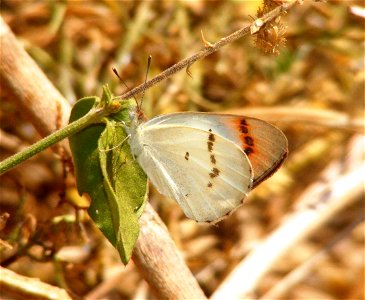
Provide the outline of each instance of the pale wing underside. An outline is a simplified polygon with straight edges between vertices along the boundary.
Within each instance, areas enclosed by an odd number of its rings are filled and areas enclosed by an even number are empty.
[[[236,144],[245,151],[251,163],[254,179],[254,186],[266,179],[278,169],[286,157],[288,149],[288,145],[286,137],[280,130],[268,123],[262,120],[253,118],[234,115],[207,113],[179,113],[164,115],[155,118],[142,125],[147,127],[160,126],[170,126],[174,125],[187,126],[204,130],[213,129],[213,132],[231,141]]]
[[[207,221],[214,221],[222,217],[240,205],[252,186],[252,174],[251,165],[244,152],[236,144],[213,133],[209,129],[205,130],[190,127],[174,125],[156,125],[143,127],[143,128],[131,142],[132,148],[143,148],[137,160],[159,192],[176,200],[187,216],[200,222]]]

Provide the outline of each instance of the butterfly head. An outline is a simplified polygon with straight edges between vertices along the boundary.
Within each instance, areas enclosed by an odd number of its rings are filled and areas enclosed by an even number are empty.
[[[144,123],[147,119],[140,106],[141,105],[137,105],[135,108],[130,110],[129,115],[132,126],[133,126],[137,127],[139,124]]]
[[[144,114],[142,110],[142,105],[145,92],[145,88],[143,88],[143,93],[140,102],[138,102],[137,98],[132,94],[135,101],[136,106],[135,109],[131,109],[129,113],[129,116],[132,128],[136,128],[139,124],[144,123],[147,119]],[[144,84],[145,85],[147,81],[148,73],[151,62],[152,57],[149,54],[147,68]],[[128,88],[128,87],[121,77],[119,75],[116,69],[112,68],[114,73],[124,85]]]

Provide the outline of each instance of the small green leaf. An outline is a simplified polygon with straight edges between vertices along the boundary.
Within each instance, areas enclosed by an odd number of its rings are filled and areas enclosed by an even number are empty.
[[[96,124],[88,127],[69,138],[74,161],[78,190],[80,194],[87,193],[91,197],[92,201],[88,211],[91,217],[99,228],[108,239],[118,250],[122,260],[125,264],[129,261],[135,243],[138,237],[139,228],[138,219],[142,212],[146,198],[147,188],[147,177],[132,156],[124,127],[124,125],[129,123],[129,112],[133,101],[124,101],[119,112],[105,119],[106,124]],[[82,117],[93,107],[101,103],[98,97],[87,97],[78,101],[73,108],[71,115],[70,122]],[[110,104],[112,96],[107,87],[104,87],[103,102]]]
[[[123,261],[128,261],[132,252],[135,243],[138,237],[139,229],[138,218],[142,210],[144,203],[146,191],[146,178],[143,172],[135,162],[130,152],[129,144],[126,139],[126,134],[124,128],[112,121],[108,121],[106,127],[99,140],[100,159],[101,167],[104,178],[104,186],[108,196],[109,205],[112,217],[113,227],[115,231],[116,239],[116,246],[120,253]]]
[[[80,194],[87,193],[92,200],[91,205],[88,210],[91,217],[99,228],[112,244],[115,244],[115,236],[111,220],[111,215],[103,183],[103,177],[100,166],[99,158],[98,141],[105,128],[105,124],[96,124],[86,128],[70,137],[69,140],[74,162],[75,172],[78,191]],[[70,122],[80,118],[84,115],[95,105],[101,100],[99,98],[84,98],[78,101],[74,106],[71,113]]]

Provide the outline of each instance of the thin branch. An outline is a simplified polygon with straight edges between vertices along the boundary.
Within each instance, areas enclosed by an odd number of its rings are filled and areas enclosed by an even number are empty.
[[[19,105],[23,107],[26,115],[32,117],[36,114],[42,113],[43,117],[39,119],[35,118],[34,123],[38,131],[44,135],[50,134],[54,131],[54,127],[58,129],[66,124],[68,115],[70,111],[67,103],[58,92],[52,89],[52,85],[33,61],[28,59],[28,54],[20,47],[11,48],[11,45],[16,43],[16,38],[11,34],[9,29],[1,18],[0,20],[0,33],[3,53],[0,68],[1,82],[18,102]],[[268,22],[285,12],[300,0],[292,0],[281,5],[254,22],[250,25],[240,29],[228,36],[213,44],[206,41],[203,35],[201,37],[204,43],[205,47],[196,54],[183,60],[164,71],[154,78],[149,81],[144,83],[121,96],[116,98],[126,99],[139,93],[144,91],[150,87],[167,78],[182,69],[190,66],[196,61],[218,50],[222,47],[244,36],[250,32],[255,33]],[[52,136],[46,138],[54,142],[41,141],[31,146],[27,149],[3,161],[0,167],[0,174],[17,165],[61,140],[50,139],[56,136],[65,138],[81,130],[76,128],[76,130],[70,131],[65,131],[66,135],[54,132]],[[49,93],[52,99],[51,106],[43,101],[30,101],[31,97],[26,96],[30,88],[34,93],[33,97],[41,99]],[[49,110],[53,108],[55,112],[53,119],[50,119],[52,115]],[[24,84],[18,85],[19,77],[23,80]],[[62,142],[64,147],[68,148],[66,142]],[[38,83],[45,81],[44,86]],[[29,82],[28,78],[34,79]]]
[[[42,135],[46,135],[65,125],[69,116],[70,108],[65,100],[57,91],[16,40],[8,27],[0,17],[0,32],[2,47],[2,57],[0,65],[0,75],[5,87],[18,102],[19,110],[25,110]],[[204,294],[186,265],[158,216],[148,204],[145,213],[141,218],[141,233],[135,249],[133,259],[158,295],[164,298],[205,298]],[[135,88],[119,97],[125,99],[142,92],[175,73],[190,66],[195,62],[218,50],[222,47],[248,34],[256,32],[261,26],[277,17],[299,2],[299,0],[293,0],[283,4],[246,27],[239,30],[213,44],[206,42],[204,48],[194,55],[179,62],[149,81]],[[23,80],[19,85],[19,78]],[[43,89],[44,85],[48,89]]]
[[[93,123],[97,121],[102,119],[102,115],[101,115],[96,111],[91,111],[81,118],[69,124],[61,129],[56,131],[51,134],[12,156],[7,158],[0,162],[0,175],[4,173],[10,169],[30,158],[36,154],[46,149],[60,141],[89,126]]]
[[[136,246],[133,258],[134,262],[139,265],[142,274],[154,274],[154,277],[159,279],[159,284],[150,287],[159,295],[167,295],[171,298],[177,299],[178,297],[173,295],[181,295],[182,291],[191,298],[198,298],[203,299],[204,295],[194,277],[181,257],[176,247],[170,246],[174,243],[163,226],[163,222],[148,204],[146,206],[146,213],[149,217],[152,213],[154,221],[148,218],[142,224],[141,229],[142,233]],[[31,120],[35,123],[39,123],[44,122],[45,115],[43,109],[29,109],[28,106],[41,107],[51,107],[54,99],[53,96],[58,93],[39,68],[20,45],[11,31],[0,16],[0,32],[2,47],[2,56],[0,62],[1,66],[5,60],[8,61],[9,66],[5,68],[0,66],[0,74],[1,78],[7,78],[4,85],[8,92],[13,94],[17,93],[17,101],[19,111],[27,109]],[[70,109],[69,105],[64,98],[60,96],[66,107],[58,112],[57,109],[50,109],[47,114],[45,121],[52,123],[48,126],[45,126],[41,132],[43,135],[51,134],[54,129],[54,120],[59,119],[58,113],[62,114],[61,116],[62,120],[68,120]],[[162,267],[164,263],[175,266],[175,270],[185,270],[178,276],[173,276],[164,272],[152,265],[145,263],[151,260],[158,260],[161,256],[148,249],[157,249],[164,245],[169,245],[165,250],[164,261],[159,261]],[[50,92],[44,91],[41,97],[37,91],[38,86],[49,86]],[[17,69],[15,75],[12,65],[18,65],[17,59],[23,62],[24,66]],[[157,226],[161,226],[160,231],[166,233],[162,235],[155,235]],[[12,78],[12,74],[24,79],[21,85],[17,82],[17,78]],[[32,82],[33,78],[38,78],[37,87]],[[12,51],[18,54],[17,58],[12,55]],[[21,89],[21,91],[13,91],[13,89]],[[67,297],[60,297],[60,299],[67,299]],[[11,59],[14,60],[13,64],[10,63]],[[4,49],[6,45],[10,49]],[[142,246],[148,244],[148,248]],[[149,282],[153,285],[154,281]],[[142,220],[146,217],[142,216]]]
[[[69,299],[73,299],[65,290],[42,282],[38,279],[31,278],[20,275],[14,272],[4,268],[0,267],[0,288],[2,296],[6,298],[9,297],[9,299],[22,297],[25,299],[62,299],[66,300]]]
[[[224,46],[233,42],[237,40],[250,33],[252,34],[256,33],[258,29],[268,22],[276,18],[282,14],[288,11],[294,5],[301,2],[300,0],[292,0],[281,5],[277,7],[259,19],[256,20],[250,25],[240,29],[212,44],[204,40],[205,47],[195,54],[189,57],[182,60],[164,71],[155,77],[145,83],[141,84],[138,86],[118,97],[122,99],[127,99],[140,93],[146,90],[160,82],[166,79],[172,75],[185,68],[189,68],[192,64],[201,59],[217,51]]]

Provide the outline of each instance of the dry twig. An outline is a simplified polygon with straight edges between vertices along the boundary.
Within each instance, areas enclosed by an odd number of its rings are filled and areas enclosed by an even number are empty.
[[[0,65],[0,73],[2,86],[17,102],[19,110],[23,110],[35,125],[38,131],[43,135],[48,135],[61,126],[66,125],[70,112],[70,108],[68,104],[20,45],[6,24],[0,18],[0,32],[2,47],[2,57]],[[193,276],[185,264],[162,222],[151,207],[147,205],[145,214],[141,217],[141,232],[133,258],[135,262],[159,296],[165,298],[204,298],[204,295]],[[206,44],[206,47],[196,54],[177,63],[146,83],[139,86],[121,96],[121,98],[128,98],[145,90],[184,68],[188,67],[198,60],[218,50],[222,47],[250,33],[252,26],[247,26],[222,39],[214,44]],[[294,0],[285,3],[262,17],[259,23],[264,24],[277,17],[299,1]],[[258,22],[252,25],[257,26]],[[18,288],[21,289],[21,283]]]
[[[38,107],[44,107],[44,109],[29,109],[28,113],[30,114],[32,120],[39,120],[39,122],[35,121],[35,123],[48,122],[54,125],[59,113],[61,113],[63,121],[67,119],[70,108],[65,100],[60,94],[58,100],[66,108],[60,112],[56,109],[48,111],[45,118],[44,111],[45,107],[50,107],[48,99],[50,95],[58,95],[57,91],[40,70],[29,56],[19,44],[10,30],[4,22],[0,19],[0,26],[1,40],[3,47],[3,53],[0,70],[2,78],[8,78],[5,82],[7,84],[6,88],[11,91],[16,88],[21,90],[16,92],[18,98],[18,104],[21,109],[27,109],[27,106]],[[180,294],[180,290],[190,291],[189,296],[193,298],[202,298],[203,293],[193,276],[186,266],[183,260],[177,252],[176,248],[169,247],[167,248],[177,253],[166,252],[166,260],[159,262],[162,270],[164,262],[168,262],[180,270],[186,270],[186,272],[180,276],[175,277],[165,273],[159,273],[160,269],[155,269],[144,262],[149,260],[142,256],[155,254],[153,252],[148,253],[144,250],[138,251],[139,245],[148,244],[150,249],[158,248],[164,245],[170,245],[173,243],[166,231],[160,230],[167,233],[161,236],[154,234],[154,226],[150,226],[145,224],[141,230],[145,234],[141,234],[134,259],[142,270],[142,273],[147,274],[155,273],[155,277],[159,277],[160,286],[154,286],[155,291],[166,298],[174,298]],[[12,67],[12,61],[18,59],[23,63],[23,67],[19,67],[16,71],[19,78],[24,78],[24,84],[20,85],[15,85],[16,80],[11,75],[15,73]],[[43,128],[41,133],[46,134],[56,129],[50,125]],[[166,286],[177,287],[176,290],[169,289],[169,293],[167,296],[165,291],[160,289]],[[40,96],[38,86],[47,86],[50,92],[44,91]],[[37,78],[37,86],[34,85],[31,78]],[[153,210],[147,203],[146,212]],[[180,281],[182,277],[185,277],[185,281]],[[11,53],[17,53],[16,57]],[[159,218],[155,213],[155,219]],[[162,224],[161,220],[156,224]],[[6,45],[9,49],[4,49]]]
[[[19,275],[14,272],[4,268],[0,267],[0,289],[3,297],[9,297],[20,296],[25,298],[23,299],[64,299],[62,300],[73,299],[65,290],[42,282],[38,279],[31,278]]]
[[[201,59],[217,51],[224,46],[233,42],[246,35],[250,33],[252,34],[256,33],[260,29],[257,27],[261,27],[272,20],[276,18],[290,9],[294,5],[300,2],[300,0],[292,0],[282,4],[252,23],[252,25],[242,28],[234,32],[228,36],[220,39],[217,43],[209,43],[204,38],[204,43],[205,47],[197,53],[189,57],[182,60],[164,71],[155,77],[145,83],[140,85],[136,87],[124,94],[119,97],[123,99],[127,99],[142,92],[155,85],[161,81],[166,79],[172,75],[185,68],[189,68],[192,64]]]

